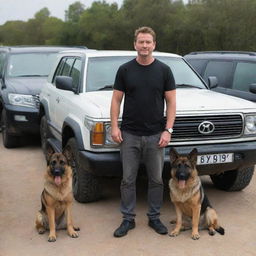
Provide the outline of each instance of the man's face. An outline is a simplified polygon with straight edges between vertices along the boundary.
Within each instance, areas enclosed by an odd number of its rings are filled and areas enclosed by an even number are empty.
[[[139,56],[145,57],[150,56],[155,48],[155,42],[153,41],[153,37],[151,34],[147,33],[139,33],[137,37],[136,43],[135,41],[134,43],[134,47],[136,51],[137,51]]]

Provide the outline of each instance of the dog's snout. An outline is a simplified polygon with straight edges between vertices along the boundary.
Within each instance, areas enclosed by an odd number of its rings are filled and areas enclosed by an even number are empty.
[[[184,164],[180,164],[178,167],[177,171],[176,172],[176,178],[179,180],[186,180],[188,179],[190,175],[188,170]]]
[[[184,173],[179,173],[178,178],[181,180],[185,180],[187,175]]]
[[[54,176],[61,176],[62,174],[62,173],[61,169],[56,168],[56,170],[55,168],[53,172]]]

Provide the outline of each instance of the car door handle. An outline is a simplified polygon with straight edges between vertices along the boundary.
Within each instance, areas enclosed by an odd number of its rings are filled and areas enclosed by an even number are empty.
[[[61,102],[60,101],[60,98],[58,96],[56,99],[57,103]]]

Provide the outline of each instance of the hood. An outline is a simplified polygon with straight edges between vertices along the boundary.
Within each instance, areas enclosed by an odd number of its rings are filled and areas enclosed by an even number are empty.
[[[233,112],[241,110],[250,109],[254,109],[256,112],[256,103],[249,101],[236,97],[204,89],[197,89],[185,88],[183,89],[177,89],[177,113],[182,112],[204,112],[202,111],[209,112]]]
[[[47,77],[20,77],[18,78],[7,78],[5,81],[6,86],[9,93],[13,93],[29,95],[35,95],[39,94],[42,87],[46,81],[47,79]]]
[[[206,113],[210,113],[245,112],[256,112],[256,103],[228,95],[223,94],[209,90],[204,89],[184,88],[185,89],[179,88],[177,91],[177,115],[185,113],[190,114],[201,112],[202,114]],[[79,104],[84,105],[82,109],[86,109],[87,111],[86,115],[93,118],[99,118],[110,119],[110,108],[112,95],[112,91],[101,91],[99,92],[93,92],[85,93],[81,100]],[[120,117],[122,114],[122,108],[121,106]],[[89,102],[90,100],[90,109],[88,109]]]

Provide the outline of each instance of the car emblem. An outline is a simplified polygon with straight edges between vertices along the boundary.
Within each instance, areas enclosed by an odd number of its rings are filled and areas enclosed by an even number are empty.
[[[198,127],[198,131],[202,134],[210,134],[214,131],[215,127],[213,123],[209,121],[205,121],[201,123],[200,124]]]

